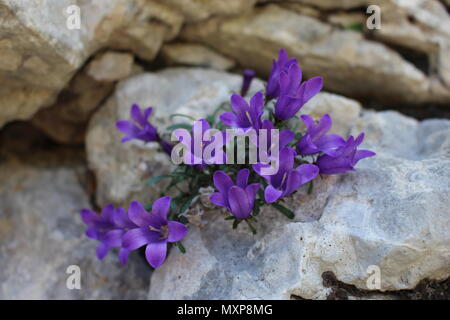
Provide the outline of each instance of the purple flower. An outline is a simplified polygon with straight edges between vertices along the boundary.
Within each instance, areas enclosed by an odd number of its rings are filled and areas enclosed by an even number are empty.
[[[294,169],[295,152],[292,148],[286,147],[280,151],[279,157],[280,161],[278,172],[273,175],[265,175],[261,174],[261,168],[271,166],[258,163],[253,165],[253,169],[261,176],[266,179],[269,184],[266,188],[264,194],[266,203],[272,203],[283,197],[285,197],[291,194],[295,191],[302,185],[314,179],[319,174],[319,169],[317,166],[309,164],[303,164]]]
[[[266,138],[267,143],[262,143],[261,138],[262,138],[261,133],[257,137],[256,146],[265,150],[258,150],[261,152],[265,152],[267,157],[270,157],[274,149],[277,148],[278,152],[284,148],[294,139],[295,135],[291,130],[285,129],[279,131],[278,141],[272,141],[272,130],[277,130],[272,122],[268,120],[264,120],[262,123],[261,129],[265,129],[267,134]]]
[[[107,204],[102,210],[101,216],[92,210],[86,209],[81,210],[81,217],[83,221],[87,226],[86,235],[90,238],[98,240],[100,243],[96,250],[97,256],[99,259],[103,259],[107,254],[111,248],[121,247],[122,243],[122,237],[126,230],[137,227],[132,222],[127,219],[125,210],[121,208],[114,209],[113,204]],[[119,252],[119,260],[122,264],[126,264],[129,251],[122,248]]]
[[[297,60],[294,58],[289,59],[286,49],[280,49],[278,59],[273,61],[272,69],[267,83],[266,90],[266,97],[269,99],[273,99],[278,97],[280,93],[280,85],[279,83],[280,75],[283,71],[288,70],[291,65],[297,63]]]
[[[261,127],[261,117],[263,113],[264,101],[264,97],[262,92],[258,92],[251,98],[250,105],[240,95],[234,94],[231,97],[231,106],[234,112],[227,112],[220,115],[220,120],[226,125],[239,128],[246,130],[252,128],[258,131]]]
[[[186,235],[188,231],[187,227],[183,224],[175,221],[168,221],[167,217],[169,212],[170,207],[171,197],[167,196],[159,199],[154,202],[152,208],[152,213],[148,213],[138,201],[133,201],[130,205],[128,214],[131,221],[139,227],[127,231],[123,237],[122,247],[128,250],[132,251],[146,245],[145,255],[148,262],[152,267],[157,268],[162,265],[166,258],[167,248],[167,242],[171,243],[181,241]]]
[[[351,135],[344,145],[336,149],[332,154],[333,155],[325,154],[318,158],[317,163],[321,174],[335,174],[342,173],[353,170],[358,161],[365,158],[374,156],[377,154],[369,150],[357,150],[357,148],[362,142],[364,138],[364,133],[362,133],[355,139]]]
[[[156,128],[150,124],[149,119],[154,108],[150,107],[142,112],[140,108],[137,104],[133,104],[131,108],[130,114],[133,121],[121,120],[116,122],[116,128],[127,135],[121,139],[123,143],[130,140],[135,139],[141,140],[145,142],[158,141],[158,136]]]
[[[292,64],[287,71],[283,71],[280,75],[280,94],[275,106],[275,116],[281,120],[286,120],[294,116],[303,106],[307,102],[321,90],[323,85],[323,81],[321,77],[316,77],[302,83],[302,72],[300,68],[297,64]]]
[[[254,206],[254,203],[260,184],[256,183],[248,185],[249,169],[243,169],[238,172],[236,179],[236,185],[227,174],[222,171],[216,171],[213,176],[214,184],[219,192],[213,193],[210,198],[211,202],[219,206],[227,208],[229,212],[231,212],[234,217],[238,219],[245,219],[250,216]]]
[[[255,76],[255,71],[251,69],[246,69],[243,74],[243,81],[241,89],[241,93],[240,93],[242,97],[246,96],[251,85],[251,83],[253,79]]]
[[[183,146],[185,151],[183,155],[185,164],[190,165],[194,165],[198,168],[201,169],[210,164],[224,164],[226,161],[226,154],[222,148],[225,143],[225,132],[220,132],[208,131],[211,129],[209,123],[204,118],[199,120],[195,121],[192,127],[192,135],[187,129],[177,129],[173,132]],[[210,149],[212,149],[211,154],[205,152]]]
[[[336,134],[325,134],[332,128],[332,118],[327,114],[323,115],[318,124],[315,124],[313,118],[307,115],[302,115],[301,117],[307,128],[306,134],[302,137],[297,146],[297,151],[299,154],[308,155],[315,154],[321,152],[325,153],[331,156],[335,155],[336,148],[344,145],[345,141],[342,137]]]

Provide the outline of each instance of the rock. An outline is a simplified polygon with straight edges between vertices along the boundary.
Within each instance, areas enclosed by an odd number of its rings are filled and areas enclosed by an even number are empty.
[[[96,242],[84,236],[85,227],[79,216],[79,210],[84,207],[90,207],[88,196],[82,185],[86,172],[83,162],[83,154],[77,151],[52,150],[52,152],[34,152],[30,160],[29,154],[36,144],[26,150],[26,156],[5,155],[2,148],[0,171],[2,178],[0,190],[0,299],[141,299],[146,296],[148,289],[148,278],[151,272],[143,259],[137,254],[132,256],[127,266],[119,265],[116,253],[110,253],[102,262],[95,257]],[[66,281],[70,275],[65,272],[70,265],[79,266],[81,274],[81,290],[69,290],[66,286]],[[19,132],[26,132],[22,127]]]
[[[225,16],[238,15],[250,11],[256,2],[258,0],[248,0],[244,1],[238,0],[229,0],[225,2],[221,0],[192,0],[188,1],[182,0],[166,0],[164,3],[182,12],[185,17],[187,22],[193,22],[207,19],[213,16]]]
[[[378,30],[374,30],[371,34],[377,40],[408,49],[417,54],[421,54],[425,56],[429,66],[424,66],[429,70],[425,70],[434,82],[442,84],[440,89],[438,85],[434,90],[450,90],[450,60],[449,56],[450,50],[450,17],[445,7],[438,0],[429,0],[407,1],[391,0],[380,3],[380,7],[382,12],[382,28]]]
[[[171,40],[179,32],[183,19],[182,15],[170,8],[156,1],[135,0],[106,0],[100,5],[94,1],[68,0],[55,1],[45,0],[0,0],[0,16],[2,20],[2,27],[0,31],[0,79],[4,85],[0,89],[0,127],[7,122],[18,119],[23,120],[31,118],[40,108],[50,106],[75,73],[91,54],[105,47],[113,47],[122,50],[130,50],[143,59],[153,59],[163,42]],[[67,24],[69,17],[67,9],[73,5],[78,5],[81,13],[80,29],[68,29]]]
[[[131,74],[132,70],[133,62],[134,58],[131,54],[123,53],[111,52],[107,52],[96,59],[90,63],[87,73],[90,77],[99,82],[105,81],[106,82],[111,82],[121,80],[127,78]]]
[[[166,63],[171,66],[176,65],[180,65],[189,66],[210,68],[224,71],[233,68],[235,64],[233,61],[225,57],[206,47],[195,44],[175,43],[165,44],[161,50],[162,55]]]
[[[364,130],[367,137],[365,146],[377,152],[378,156],[359,162],[357,171],[339,176],[325,176],[315,183],[313,193],[309,196],[304,189],[286,201],[286,205],[295,211],[297,217],[291,222],[273,209],[265,207],[258,219],[258,233],[255,237],[241,225],[236,232],[219,212],[210,212],[209,223],[200,231],[192,226],[184,244],[187,254],[173,250],[165,264],[152,275],[149,299],[287,299],[295,297],[310,299],[325,299],[331,292],[322,278],[331,271],[338,281],[369,292],[366,282],[369,278],[369,266],[379,266],[381,273],[381,287],[379,293],[392,291],[413,288],[423,279],[443,280],[450,276],[450,237],[448,230],[450,219],[449,204],[450,178],[450,120],[428,120],[420,122],[392,111],[378,112],[366,111],[351,130],[355,133]]]
[[[283,9],[271,3],[246,15],[230,18],[213,18],[207,21],[188,25],[183,29],[181,36],[183,40],[201,42],[234,59],[242,65],[255,69],[259,74],[267,76],[270,70],[269,66],[280,48],[286,48],[291,55],[297,57],[307,77],[323,76],[325,80],[325,88],[352,97],[378,100],[390,105],[401,104],[448,103],[450,99],[450,90],[444,86],[442,82],[428,76],[393,50],[382,44],[364,39],[361,33],[350,30],[341,30],[333,27],[314,18]]]
[[[223,103],[229,101],[231,92],[239,92],[242,80],[240,76],[206,69],[172,68],[156,73],[144,73],[121,82],[107,103],[96,112],[89,124],[86,140],[86,144],[89,167],[95,174],[97,181],[97,204],[102,205],[108,202],[121,203],[127,203],[132,200],[152,201],[158,197],[162,184],[149,187],[145,185],[146,180],[153,176],[167,173],[170,168],[170,159],[164,154],[157,152],[158,146],[154,143],[144,144],[138,141],[133,141],[122,144],[120,140],[122,135],[115,127],[115,122],[120,119],[129,119],[130,106],[134,103],[138,103],[141,107],[154,106],[154,111],[151,122],[162,131],[173,122],[186,122],[186,118],[176,117],[171,120],[170,115],[180,113],[199,119],[213,112]],[[261,81],[255,81],[252,85],[252,92],[262,89]]]

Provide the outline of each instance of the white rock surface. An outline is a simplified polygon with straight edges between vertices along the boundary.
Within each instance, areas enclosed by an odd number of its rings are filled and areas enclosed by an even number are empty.
[[[120,265],[116,253],[110,253],[102,262],[95,257],[96,241],[89,239],[84,235],[85,227],[80,218],[79,210],[84,207],[90,207],[87,194],[82,185],[86,171],[79,154],[62,154],[56,153],[52,155],[33,152],[33,160],[20,160],[13,156],[6,157],[3,153],[0,165],[0,174],[2,178],[0,189],[0,299],[145,299],[148,289],[148,278],[151,272],[144,259],[137,254],[132,256],[127,266]],[[70,265],[77,265],[80,269],[81,290],[69,290],[65,283],[70,275],[66,271]]]
[[[394,105],[398,103],[422,104],[430,102],[437,103],[448,103],[450,99],[450,91],[445,79],[447,78],[448,62],[444,53],[447,47],[444,35],[435,31],[422,31],[422,35],[434,35],[420,41],[414,36],[407,37],[416,40],[409,43],[428,43],[441,39],[440,51],[434,46],[433,54],[429,54],[430,60],[439,62],[440,75],[429,76],[399,54],[381,43],[366,39],[361,32],[336,28],[313,17],[298,13],[293,10],[284,9],[274,4],[268,4],[262,7],[254,9],[251,13],[237,17],[225,18],[213,18],[200,23],[187,25],[180,35],[184,40],[201,42],[234,59],[244,66],[254,68],[260,75],[268,75],[273,57],[277,56],[278,50],[285,47],[292,56],[297,57],[307,77],[321,76],[325,78],[325,88],[348,96],[359,98],[373,99]],[[425,10],[418,3],[408,5],[410,11],[421,17],[431,15],[435,23],[446,26],[450,21],[446,12],[438,11],[446,17],[436,14],[432,15],[430,10]],[[402,38],[398,35],[392,35],[396,40],[391,42],[400,43]],[[406,9],[396,4],[393,8],[402,12]],[[388,25],[396,27],[396,23]],[[423,30],[431,27],[423,26]],[[436,60],[437,52],[440,58]],[[341,2],[329,1],[335,3]]]

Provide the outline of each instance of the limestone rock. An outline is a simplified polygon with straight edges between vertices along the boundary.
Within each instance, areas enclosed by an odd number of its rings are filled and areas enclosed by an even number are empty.
[[[87,74],[95,80],[100,82],[103,81],[109,82],[121,80],[126,78],[132,73],[133,59],[133,55],[125,53],[106,52],[92,62],[91,62],[87,71]]]
[[[110,253],[102,262],[95,257],[96,242],[84,236],[85,227],[81,221],[79,214],[81,208],[90,206],[87,195],[81,183],[86,172],[80,154],[54,152],[52,155],[42,153],[34,153],[31,162],[29,156],[22,160],[9,156],[5,158],[3,153],[0,168],[1,180],[0,193],[0,299],[144,299],[148,289],[148,278],[151,272],[143,259],[136,254],[132,256],[127,266],[119,265],[116,253]],[[65,272],[71,264],[80,267],[81,290],[69,290],[65,284],[70,274]]]
[[[193,22],[201,20],[204,20],[213,16],[223,16],[238,15],[250,11],[256,2],[258,0],[248,0],[244,1],[240,0],[229,0],[225,1],[219,0],[191,0],[187,1],[183,0],[164,0],[165,4],[175,8],[181,12],[182,12],[188,22]]]
[[[153,59],[163,42],[170,40],[177,34],[183,20],[182,15],[157,1],[135,0],[104,0],[101,4],[95,1],[69,0],[54,1],[48,0],[0,0],[0,17],[2,24],[0,31],[0,79],[4,85],[0,89],[0,126],[9,121],[18,119],[25,120],[30,118],[39,108],[51,105],[55,100],[58,94],[67,84],[71,78],[91,54],[104,47],[114,47],[124,50],[130,50],[144,59]],[[72,14],[67,9],[74,5],[78,6],[81,16],[80,29],[71,29],[66,26]]]
[[[180,65],[189,66],[210,68],[224,71],[233,68],[235,64],[233,61],[214,51],[206,47],[195,44],[175,43],[165,44],[161,50],[162,55],[165,61],[169,65]]]
[[[286,205],[295,211],[296,217],[292,222],[270,208],[263,209],[258,219],[258,234],[254,236],[242,226],[235,231],[219,212],[211,211],[207,225],[200,231],[192,226],[184,244],[188,253],[183,255],[174,249],[165,264],[152,275],[149,299],[288,299],[295,296],[310,299],[325,299],[330,293],[330,288],[325,287],[323,277],[331,272],[343,283],[354,285],[360,289],[369,290],[367,282],[374,269],[380,269],[381,291],[390,291],[414,288],[423,278],[441,280],[450,277],[450,236],[448,232],[450,198],[450,120],[429,120],[420,122],[391,111],[383,112],[365,112],[352,129],[355,133],[364,130],[367,137],[365,146],[377,152],[378,156],[359,162],[357,171],[339,176],[326,176],[316,181],[312,195],[302,190],[286,201]]]
[[[429,102],[446,103],[450,100],[450,91],[441,82],[429,77],[393,50],[380,43],[364,39],[361,33],[349,30],[341,30],[333,27],[314,18],[283,9],[271,3],[246,15],[225,19],[218,18],[186,26],[181,35],[187,41],[199,41],[236,60],[241,64],[254,69],[260,74],[265,76],[269,73],[271,61],[277,54],[279,48],[286,48],[291,55],[297,57],[307,77],[322,75],[325,79],[325,87],[336,92],[359,98],[369,98],[391,104],[402,103],[421,104]]]

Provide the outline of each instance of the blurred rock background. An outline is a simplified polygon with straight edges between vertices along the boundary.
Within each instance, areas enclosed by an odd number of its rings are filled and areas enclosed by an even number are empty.
[[[120,0],[0,0],[0,178],[0,299],[23,298],[252,298],[251,292],[260,292],[258,298],[436,298],[449,296],[447,279],[450,275],[450,202],[449,197],[450,119],[450,2],[444,0]],[[171,256],[166,266],[149,281],[150,271],[137,253],[127,267],[121,267],[111,253],[105,262],[95,260],[95,244],[84,237],[78,212],[81,207],[97,208],[109,202],[126,206],[132,199],[150,201],[158,197],[158,186],[144,188],[143,183],[151,176],[169,170],[169,162],[153,147],[136,143],[122,144],[113,124],[117,119],[127,119],[130,103],[155,106],[155,122],[161,129],[172,122],[170,114],[182,112],[199,118],[227,100],[230,94],[239,90],[241,70],[252,67],[261,79],[267,78],[272,62],[281,47],[298,59],[306,77],[323,76],[326,91],[305,106],[305,111],[319,116],[327,111],[335,118],[336,131],[345,134],[363,130],[367,132],[367,144],[380,155],[361,169],[361,174],[338,180],[326,179],[309,202],[296,203],[296,223],[262,224],[267,237],[253,239],[235,234],[230,246],[241,243],[236,255],[228,256],[228,261],[250,261],[231,267],[220,262],[227,254],[213,236],[222,229],[221,222],[203,232],[193,231],[189,241],[205,253],[199,262],[203,268],[194,268],[188,257]],[[366,292],[364,271],[370,263],[380,265],[384,273],[384,286],[389,292]],[[65,268],[72,264],[79,265],[85,273],[82,290],[67,290]],[[381,29],[367,29],[367,7],[376,4],[381,10]],[[81,21],[80,30],[67,28],[67,8],[74,4],[80,7]],[[174,289],[171,284],[182,272],[190,280]],[[265,83],[254,81],[252,92],[260,90]],[[289,255],[277,256],[266,250],[287,251]],[[297,244],[291,240],[304,237],[309,239],[306,244]],[[280,239],[274,236],[278,231],[286,235]],[[324,242],[333,247],[326,252]],[[269,261],[283,261],[274,265]]]

